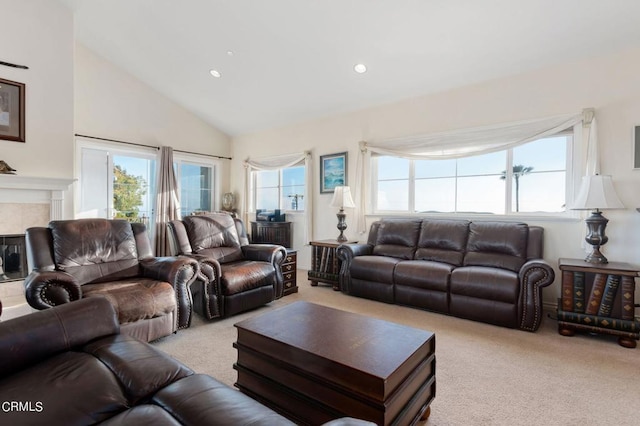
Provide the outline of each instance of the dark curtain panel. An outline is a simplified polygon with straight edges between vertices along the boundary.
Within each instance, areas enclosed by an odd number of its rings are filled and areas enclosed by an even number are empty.
[[[164,146],[160,148],[161,152],[158,177],[156,205],[155,240],[155,248],[156,256],[168,256],[172,254],[170,244],[168,237],[168,222],[180,218],[180,207],[177,194],[177,184],[173,166],[173,148]]]

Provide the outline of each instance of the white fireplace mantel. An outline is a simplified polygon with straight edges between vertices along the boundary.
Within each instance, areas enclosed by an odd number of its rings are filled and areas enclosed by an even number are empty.
[[[32,177],[7,174],[0,174],[0,189],[38,190],[61,191],[66,191],[75,180],[76,179],[41,177]]]
[[[41,202],[50,203],[50,220],[58,220],[64,218],[64,194],[75,180],[67,178],[35,177],[6,174],[0,174],[0,203],[34,203]]]

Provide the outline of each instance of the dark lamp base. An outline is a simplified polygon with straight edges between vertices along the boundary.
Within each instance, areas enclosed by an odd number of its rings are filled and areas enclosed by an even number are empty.
[[[586,242],[593,246],[592,252],[585,258],[585,262],[597,264],[604,264],[609,263],[607,259],[600,251],[600,247],[608,241],[608,238],[605,234],[605,229],[608,221],[599,210],[595,210],[585,221],[587,225],[587,234],[585,238]]]
[[[346,218],[346,214],[345,214],[343,209],[340,209],[339,213],[337,213],[338,222],[337,227],[340,232],[340,233],[336,240],[341,243],[347,241],[347,237],[343,233],[346,228],[347,230],[347,225],[345,220]]]

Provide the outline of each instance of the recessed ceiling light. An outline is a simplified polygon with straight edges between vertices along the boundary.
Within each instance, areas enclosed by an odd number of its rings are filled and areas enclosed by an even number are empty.
[[[367,70],[366,66],[363,64],[359,63],[354,66],[354,71],[361,74],[366,72]]]
[[[228,56],[233,56],[234,54],[234,52],[230,50],[229,50],[226,52]]]
[[[210,72],[211,75],[216,78],[220,78],[221,77],[221,73],[218,71],[214,69],[211,69]]]

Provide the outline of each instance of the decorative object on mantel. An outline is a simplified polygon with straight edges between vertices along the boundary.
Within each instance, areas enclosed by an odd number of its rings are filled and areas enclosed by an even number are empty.
[[[10,166],[3,160],[0,160],[0,174],[15,174],[16,170],[17,169],[14,169]]]
[[[2,139],[19,142],[25,142],[25,84],[8,80],[0,79],[0,139]]]
[[[344,212],[344,208],[355,208],[355,204],[351,196],[351,192],[349,186],[336,186],[334,191],[334,195],[330,205],[333,207],[340,207],[339,213],[337,213],[338,223],[337,228],[341,231],[337,239],[338,242],[344,242],[348,240],[343,233],[346,228],[347,230],[347,225],[345,221],[346,215]]]
[[[587,234],[585,238],[586,242],[593,246],[592,252],[585,259],[586,262],[598,264],[604,264],[609,263],[607,259],[600,251],[600,247],[608,241],[608,237],[605,234],[605,230],[608,220],[602,214],[600,210],[609,209],[622,209],[624,206],[618,197],[613,186],[612,179],[610,175],[583,176],[580,191],[572,208],[574,210],[592,210],[591,216],[585,219],[587,226]]]

